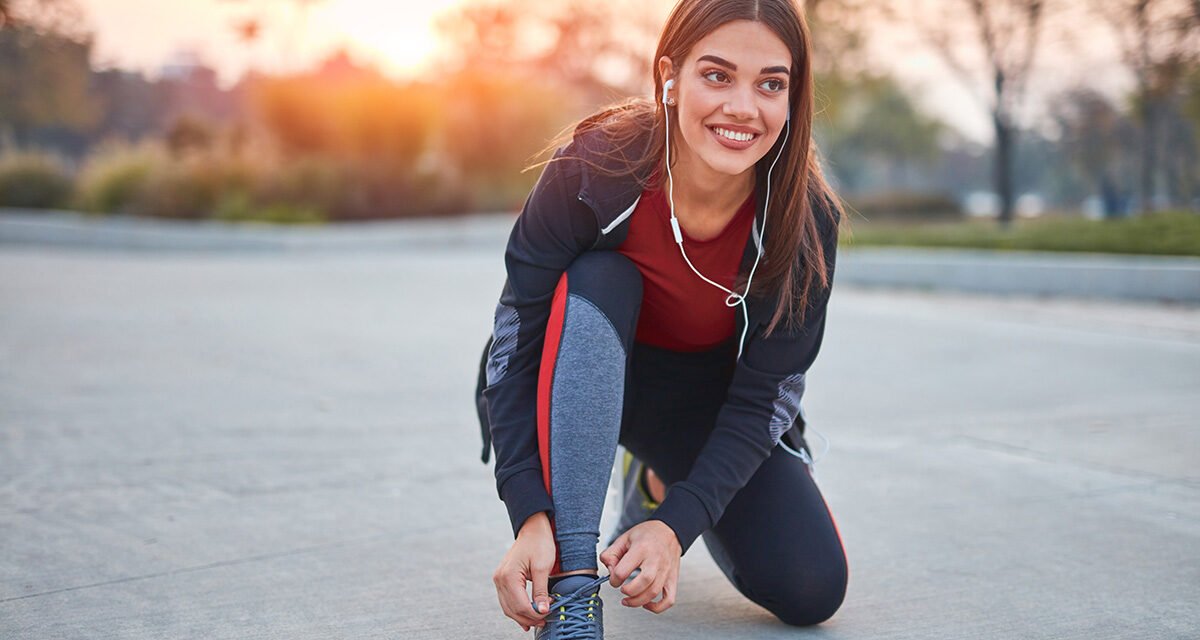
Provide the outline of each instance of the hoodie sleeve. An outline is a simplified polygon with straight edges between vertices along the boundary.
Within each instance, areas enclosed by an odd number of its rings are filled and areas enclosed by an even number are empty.
[[[762,337],[766,326],[760,323],[751,331],[735,369],[726,400],[718,414],[715,426],[686,479],[675,483],[651,518],[663,521],[675,532],[685,553],[698,536],[715,525],[734,496],[750,479],[798,416],[806,373],[817,357],[822,341],[831,287],[812,289],[803,325],[789,330],[779,326],[770,337]],[[832,281],[837,249],[837,211],[827,204],[828,215],[818,215],[830,286]]]
[[[578,169],[568,160],[557,160],[564,154],[561,149],[546,166],[510,232],[505,254],[507,278],[495,311],[492,347],[487,357],[485,397],[492,440],[496,455],[495,472],[497,490],[508,511],[515,538],[526,518],[542,510],[553,516],[553,504],[544,485],[537,441],[537,384],[546,327],[554,291],[564,270],[577,256],[592,247],[598,234],[598,224],[593,213],[570,193],[566,178]]]

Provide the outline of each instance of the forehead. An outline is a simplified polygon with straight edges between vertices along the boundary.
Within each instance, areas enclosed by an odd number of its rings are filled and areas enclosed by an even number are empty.
[[[699,40],[688,55],[685,64],[694,64],[699,57],[707,54],[718,56],[737,65],[739,70],[748,69],[755,71],[763,67],[781,65],[791,68],[791,55],[786,45],[774,32],[763,23],[749,20],[736,20],[722,25]]]

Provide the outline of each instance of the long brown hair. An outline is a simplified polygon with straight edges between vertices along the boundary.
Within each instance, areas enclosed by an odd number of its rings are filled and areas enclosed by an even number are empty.
[[[764,298],[775,292],[780,298],[765,334],[770,335],[781,321],[787,326],[799,326],[812,300],[831,284],[816,215],[829,216],[827,233],[836,233],[843,208],[824,178],[812,134],[814,111],[810,36],[806,21],[793,0],[679,0],[662,30],[653,63],[655,101],[636,97],[606,108],[570,126],[545,149],[551,151],[582,133],[600,128],[609,144],[605,155],[621,168],[614,170],[588,162],[598,170],[612,175],[633,175],[644,189],[658,187],[650,183],[651,176],[665,174],[664,107],[661,102],[663,81],[656,62],[665,55],[680,66],[697,42],[722,25],[739,19],[760,22],[776,34],[792,53],[791,76],[789,80],[790,136],[781,138],[756,165],[756,180],[763,179],[781,144],[787,146],[773,172],[763,256],[748,297]],[[741,274],[733,290],[744,290],[746,274]],[[648,144],[645,131],[651,131]]]

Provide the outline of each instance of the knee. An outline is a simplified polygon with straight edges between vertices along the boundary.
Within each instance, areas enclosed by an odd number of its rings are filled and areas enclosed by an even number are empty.
[[[642,281],[640,271],[630,259],[617,251],[588,251],[576,257],[566,270],[569,292],[589,297],[613,290],[626,293],[640,300],[642,289]]]
[[[756,585],[758,593],[764,594],[761,604],[784,623],[793,626],[809,626],[819,624],[831,618],[840,607],[844,599],[847,585],[847,574],[844,563],[839,567],[832,564],[826,567],[817,567],[777,578],[764,585]]]
[[[643,288],[641,274],[637,267],[629,258],[615,251],[590,251],[577,256],[565,272],[567,294],[587,300],[609,319],[622,338],[631,340],[640,308]]]

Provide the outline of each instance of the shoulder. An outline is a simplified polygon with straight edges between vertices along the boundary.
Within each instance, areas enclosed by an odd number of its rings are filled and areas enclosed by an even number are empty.
[[[629,101],[603,109],[583,119],[575,126],[570,142],[561,149],[564,155],[575,159],[593,173],[626,173],[631,167],[641,164],[649,150],[654,123],[654,111],[647,101],[643,99]]]

